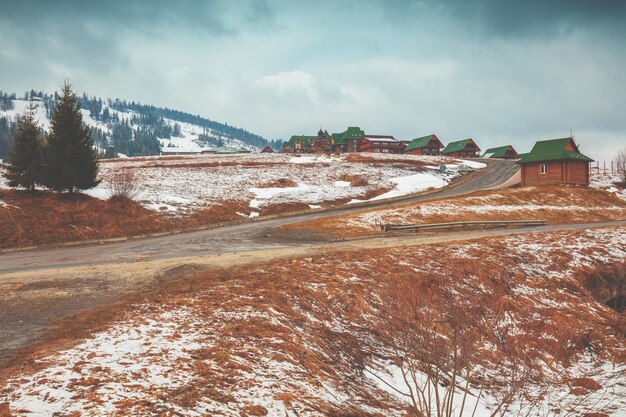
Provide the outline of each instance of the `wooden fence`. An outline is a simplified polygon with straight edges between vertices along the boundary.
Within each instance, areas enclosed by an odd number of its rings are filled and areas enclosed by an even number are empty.
[[[455,222],[424,224],[414,224],[404,225],[382,224],[380,226],[382,231],[387,232],[414,232],[430,230],[462,229],[467,228],[487,228],[510,227],[519,227],[542,226],[546,224],[546,220],[512,220],[508,221],[475,221]]]
[[[590,169],[590,173],[601,174],[612,174],[626,171],[626,165],[623,164],[621,165],[614,161],[607,163],[606,161],[600,162],[601,161],[589,162]]]

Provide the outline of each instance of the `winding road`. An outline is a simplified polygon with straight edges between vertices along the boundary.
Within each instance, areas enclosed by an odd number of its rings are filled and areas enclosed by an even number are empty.
[[[514,162],[499,160],[483,160],[487,167],[466,175],[448,186],[435,191],[411,195],[389,201],[382,200],[352,205],[347,205],[325,210],[257,219],[226,226],[162,236],[128,240],[120,242],[12,252],[0,254],[0,273],[39,269],[101,264],[132,261],[139,259],[168,259],[274,248],[307,245],[319,243],[319,239],[303,235],[298,239],[268,238],[274,228],[281,225],[357,211],[367,208],[383,207],[400,204],[462,195],[481,190],[495,187],[507,181],[520,169]]]
[[[514,229],[480,230],[429,235],[387,236],[351,241],[301,234],[286,239],[273,231],[276,226],[372,208],[462,195],[511,183],[510,179],[519,169],[514,163],[506,161],[484,161],[488,167],[464,176],[442,189],[398,198],[343,206],[329,209],[273,216],[213,228],[146,238],[129,239],[124,241],[0,253],[0,370],[19,358],[18,352],[43,340],[67,337],[80,337],[80,333],[68,334],[59,331],[59,322],[88,311],[96,321],[108,309],[129,302],[146,291],[159,287],[160,282],[187,275],[198,269],[241,266],[277,259],[320,255],[327,251],[350,250],[436,243],[543,231],[585,229],[590,227],[619,226],[626,222],[615,222],[602,224],[558,225]]]

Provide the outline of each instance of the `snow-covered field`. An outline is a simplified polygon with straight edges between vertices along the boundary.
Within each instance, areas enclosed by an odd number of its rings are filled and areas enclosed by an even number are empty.
[[[290,229],[307,229],[332,233],[353,234],[365,234],[380,232],[380,224],[419,224],[461,221],[496,220],[545,220],[551,223],[580,223],[604,221],[626,220],[626,202],[615,198],[609,194],[590,188],[551,186],[549,187],[528,187],[485,192],[473,196],[452,198],[428,202],[404,204],[382,209],[369,209],[354,213],[292,224],[282,227]]]
[[[590,172],[590,186],[594,188],[602,189],[613,193],[621,199],[626,201],[626,188],[619,188],[615,185],[620,182],[620,176],[617,172],[604,174],[602,170],[599,172],[595,169]]]
[[[244,155],[211,155],[139,158],[130,158],[101,162],[100,167],[101,184],[85,193],[104,200],[109,197],[109,184],[115,173],[131,171],[134,175],[138,190],[137,201],[148,208],[176,215],[182,215],[213,206],[235,201],[249,205],[249,212],[241,215],[256,215],[270,205],[299,203],[317,207],[325,203],[346,202],[355,199],[384,198],[398,196],[444,186],[459,173],[452,168],[443,174],[437,170],[415,166],[415,164],[436,164],[447,161],[441,158],[424,156],[397,156],[393,160],[402,159],[408,164],[385,163],[386,156],[372,157],[363,162],[348,162],[346,156],[297,156],[281,154],[248,154]],[[7,188],[6,182],[0,181],[0,188]],[[285,181],[287,186],[276,186]]]
[[[462,305],[480,297],[499,339],[485,333],[477,348],[478,372],[492,382],[507,379],[497,371],[511,365],[497,355],[498,345],[515,347],[521,356],[533,363],[543,382],[527,379],[524,386],[525,398],[516,399],[504,415],[583,415],[594,412],[617,417],[626,409],[625,367],[619,360],[626,351],[623,337],[610,325],[616,313],[593,299],[575,277],[577,271],[602,267],[626,258],[626,227],[582,231],[523,235],[471,243],[338,253],[310,259],[291,260],[226,272],[209,273],[193,283],[194,292],[177,292],[131,308],[107,329],[99,331],[60,352],[43,354],[0,386],[0,406],[4,400],[16,416],[88,415],[289,416],[359,415],[366,413],[400,417],[406,415],[408,385],[425,380],[423,373],[407,383],[400,375],[392,352],[374,329],[385,305],[384,288],[392,280],[428,279],[433,287],[451,291]],[[476,417],[490,417],[497,395],[486,389],[480,396]],[[479,389],[471,386],[468,404],[475,404]]]

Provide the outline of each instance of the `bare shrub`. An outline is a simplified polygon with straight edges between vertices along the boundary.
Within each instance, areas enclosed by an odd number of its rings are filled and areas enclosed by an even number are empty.
[[[512,403],[523,395],[528,379],[528,369],[517,361],[508,360],[515,356],[499,348],[502,359],[497,367],[497,372],[505,379],[502,384],[487,384],[480,365],[481,345],[485,330],[493,327],[492,318],[480,303],[463,302],[451,291],[438,289],[434,283],[427,281],[398,279],[391,282],[385,297],[388,301],[388,307],[383,314],[381,324],[376,330],[390,348],[388,356],[399,370],[404,383],[397,387],[381,379],[382,383],[406,398],[411,406],[411,415],[416,416],[458,417],[475,415],[478,402],[489,389],[493,402],[492,417],[505,415]]]
[[[110,198],[124,198],[132,200],[136,198],[140,191],[135,173],[130,170],[124,170],[115,172],[107,179],[106,186],[107,193]]]

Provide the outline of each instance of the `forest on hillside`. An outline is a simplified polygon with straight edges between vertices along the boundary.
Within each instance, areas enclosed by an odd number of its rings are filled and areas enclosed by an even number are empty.
[[[81,108],[88,111],[91,118],[98,122],[98,126],[91,126],[91,134],[100,152],[100,157],[115,157],[119,153],[129,156],[139,156],[158,155],[160,151],[159,139],[167,139],[182,135],[179,123],[169,124],[165,119],[196,125],[203,129],[203,133],[198,135],[201,142],[213,147],[223,146],[225,139],[239,140],[249,145],[259,148],[269,145],[278,150],[282,142],[278,140],[271,141],[243,129],[180,111],[143,104],[132,101],[104,99],[87,96],[84,92],[79,101]],[[32,90],[19,97],[14,93],[10,94],[0,91],[0,159],[4,159],[11,146],[11,135],[15,128],[15,121],[2,113],[14,109],[14,100],[31,100],[41,102],[49,119],[59,98],[58,93],[50,94]]]

